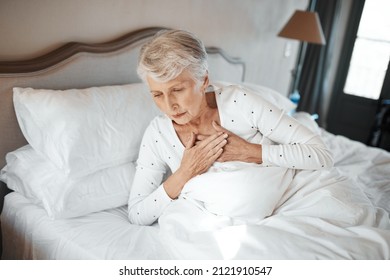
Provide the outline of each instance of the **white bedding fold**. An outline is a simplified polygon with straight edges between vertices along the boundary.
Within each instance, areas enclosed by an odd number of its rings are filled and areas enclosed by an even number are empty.
[[[294,171],[290,169],[278,167],[265,167],[254,164],[239,162],[227,162],[225,163],[216,163],[205,173],[197,176],[190,180],[184,187],[181,193],[181,197],[195,200],[202,204],[205,209],[214,214],[232,217],[244,221],[254,223],[262,220],[267,216],[271,215],[281,197],[288,187],[293,177]]]

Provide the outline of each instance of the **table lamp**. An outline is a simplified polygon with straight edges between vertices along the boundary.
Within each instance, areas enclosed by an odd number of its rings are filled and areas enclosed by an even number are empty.
[[[298,105],[300,98],[298,87],[307,46],[308,43],[316,44],[325,45],[326,43],[321,24],[317,13],[312,11],[306,11],[296,10],[295,12],[286,24],[278,34],[277,36],[291,39],[295,39],[301,41],[296,66],[292,72],[293,78],[292,85],[289,93],[289,97],[294,103]]]

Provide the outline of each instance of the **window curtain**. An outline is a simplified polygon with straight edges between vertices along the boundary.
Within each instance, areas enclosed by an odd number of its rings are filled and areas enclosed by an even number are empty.
[[[317,0],[314,6],[314,10],[318,13],[326,41],[326,45],[322,46],[313,44],[308,44],[302,68],[301,78],[298,85],[298,89],[301,95],[301,99],[297,110],[309,112],[311,114],[319,114],[321,121],[321,116],[324,112],[322,107],[324,91],[328,77],[328,71],[334,43],[334,35],[336,31],[336,25],[340,12],[341,3],[340,0]],[[312,6],[313,1],[310,1],[309,7]]]

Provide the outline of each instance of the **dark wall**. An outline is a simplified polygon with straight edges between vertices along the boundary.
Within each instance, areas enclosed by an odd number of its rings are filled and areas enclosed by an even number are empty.
[[[6,184],[0,181],[0,215],[2,212],[4,201],[4,199],[5,195],[9,193],[11,191],[7,188]],[[0,257],[2,254],[2,242],[1,225],[1,221],[0,223]]]

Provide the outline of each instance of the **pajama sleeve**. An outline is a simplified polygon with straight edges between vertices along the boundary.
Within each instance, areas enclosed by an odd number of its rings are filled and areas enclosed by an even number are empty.
[[[288,115],[276,106],[255,93],[251,92],[246,89],[242,89],[245,93],[240,96],[247,97],[246,103],[246,114],[249,118],[252,125],[256,127],[263,136],[275,143],[262,145],[262,155],[263,165],[271,165],[295,169],[316,169],[329,168],[333,166],[333,158],[319,134],[315,133],[295,119]]]
[[[168,204],[172,201],[165,191],[162,184],[164,176],[168,170],[168,168],[165,162],[161,160],[159,149],[161,149],[156,140],[157,129],[154,128],[153,121],[146,130],[141,143],[139,155],[137,162],[137,167],[129,198],[128,207],[128,216],[131,223],[142,225],[150,225],[158,219]]]

